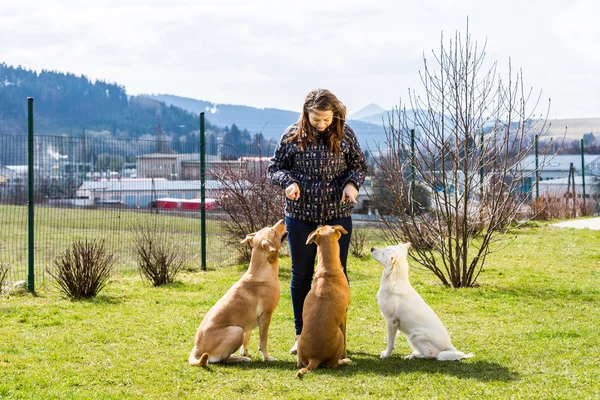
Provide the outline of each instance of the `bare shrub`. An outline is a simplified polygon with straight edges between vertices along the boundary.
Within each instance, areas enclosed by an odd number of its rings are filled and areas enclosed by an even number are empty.
[[[565,207],[565,200],[560,196],[551,196],[547,194],[537,198],[532,201],[531,206],[533,217],[533,219],[546,221],[554,219],[562,219],[567,218],[569,211],[567,207]]]
[[[350,253],[354,256],[358,258],[365,257],[367,250],[367,243],[368,245],[367,237],[367,233],[366,229],[358,229],[354,228],[352,232],[350,243]]]
[[[159,286],[172,283],[181,271],[188,260],[188,254],[184,247],[173,237],[172,233],[160,226],[157,220],[146,220],[133,228],[133,242],[134,252],[136,256],[139,271],[142,279],[149,281],[154,286]]]
[[[75,299],[79,299],[95,297],[104,287],[111,276],[113,272],[116,259],[113,253],[109,253],[104,239],[94,239],[89,241],[87,239],[76,241],[67,249],[53,261],[53,268],[48,270],[49,274],[54,278],[59,289],[70,298]]]
[[[387,202],[382,220],[386,228],[382,231],[390,242],[408,241],[415,245],[409,255],[436,275],[443,284],[454,287],[474,286],[489,254],[504,248],[509,242],[507,233],[514,221],[522,214],[527,197],[523,190],[536,171],[523,172],[523,161],[533,148],[536,136],[544,136],[548,131],[544,116],[533,114],[540,98],[525,88],[522,71],[514,75],[509,61],[507,80],[496,73],[496,63],[484,66],[485,46],[481,48],[472,40],[467,28],[466,36],[458,33],[446,44],[442,38],[440,50],[434,54],[432,65],[424,58],[424,69],[420,72],[423,88],[418,95],[416,90],[409,91],[408,105],[396,108],[388,117],[386,149],[378,149],[381,156],[374,161],[381,192],[392,194],[395,199]],[[528,102],[534,103],[530,111]]]
[[[593,215],[596,207],[596,201],[589,199],[584,203],[581,197],[572,198],[570,195],[552,195],[547,193],[531,201],[531,207],[532,219],[547,221],[558,219],[567,219]]]
[[[8,278],[8,273],[10,269],[10,267],[9,266],[2,263],[0,263],[0,292],[1,294],[3,290]]]
[[[220,182],[221,192],[219,203],[225,214],[222,220],[226,236],[225,243],[229,247],[238,249],[238,263],[249,261],[251,254],[251,248],[247,245],[240,245],[240,241],[249,233],[255,232],[267,226],[272,226],[284,217],[284,205],[285,199],[283,190],[272,184],[267,174],[268,162],[262,159],[262,151],[260,145],[255,145],[256,150],[251,153],[258,154],[255,158],[241,158],[236,161],[221,165],[212,171],[213,177]]]

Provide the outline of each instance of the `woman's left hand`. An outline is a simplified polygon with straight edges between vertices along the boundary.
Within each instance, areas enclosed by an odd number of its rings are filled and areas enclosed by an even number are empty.
[[[357,190],[355,185],[351,183],[347,183],[344,188],[341,201],[343,202],[349,200],[347,201],[351,201],[355,204],[358,204],[356,198],[358,194],[358,190]]]

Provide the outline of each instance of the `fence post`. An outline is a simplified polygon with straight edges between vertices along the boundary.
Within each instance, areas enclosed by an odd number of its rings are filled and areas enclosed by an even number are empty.
[[[35,289],[34,249],[34,138],[33,115],[33,98],[29,97],[28,99],[28,290],[33,293]]]
[[[536,194],[536,199],[539,198],[539,168],[538,151],[539,135],[535,135],[535,174]]]
[[[571,161],[569,169],[568,182],[568,191],[567,202],[568,202],[570,197],[572,199],[571,204],[572,204],[571,213],[572,218],[576,217],[577,210],[576,209],[576,192],[574,174],[574,166],[572,162]],[[571,192],[571,184],[572,186],[572,195]]]
[[[484,190],[483,186],[484,176],[484,169],[483,165],[484,151],[484,130],[482,127],[480,138],[480,145],[479,166],[479,173],[480,195],[480,201],[483,201],[483,196]]]
[[[200,112],[200,119],[200,171],[201,189],[200,193],[201,201],[201,266],[202,270],[206,271],[206,210],[205,187],[205,123],[204,118],[205,116],[204,112]]]
[[[415,130],[411,128],[410,132],[411,136],[411,191],[411,215],[414,211],[415,188]]]
[[[585,171],[584,150],[584,142],[583,137],[580,142],[581,144],[581,172],[582,178],[583,192],[583,196],[584,214],[586,211],[586,199],[585,178]]]

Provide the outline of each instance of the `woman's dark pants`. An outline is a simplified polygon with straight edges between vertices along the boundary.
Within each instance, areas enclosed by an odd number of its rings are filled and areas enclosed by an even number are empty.
[[[317,229],[319,224],[297,219],[285,218],[292,263],[291,294],[294,316],[295,329],[297,335],[301,333],[303,324],[302,315],[304,301],[311,288],[314,270],[317,248],[316,244],[305,245],[310,233]],[[346,264],[352,231],[352,218],[349,217],[328,220],[322,225],[340,225],[344,227],[348,233],[341,236],[339,240],[340,248],[340,257],[343,268],[346,275]]]

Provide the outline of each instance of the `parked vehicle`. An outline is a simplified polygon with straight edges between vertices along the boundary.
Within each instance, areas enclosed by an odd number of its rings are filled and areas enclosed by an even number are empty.
[[[166,210],[198,211],[202,210],[201,209],[201,199],[197,198],[191,199],[169,198],[160,198],[156,200],[156,208]],[[216,199],[210,198],[205,198],[205,210],[210,210],[214,209],[218,207],[218,203]]]

